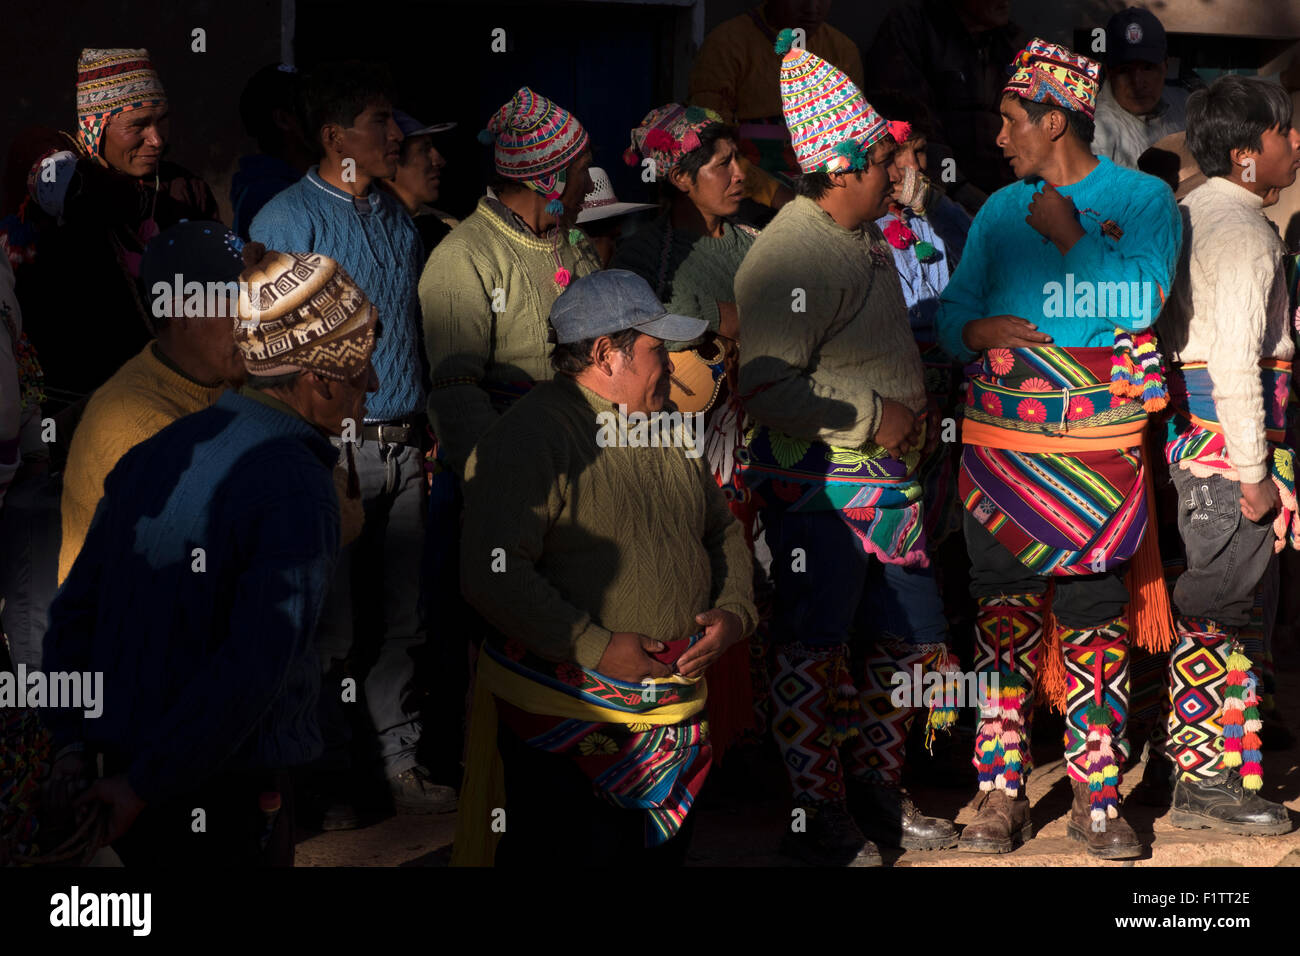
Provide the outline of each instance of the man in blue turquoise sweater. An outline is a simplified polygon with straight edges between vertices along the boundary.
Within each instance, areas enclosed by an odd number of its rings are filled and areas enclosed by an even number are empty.
[[[1000,698],[981,710],[975,757],[981,791],[977,819],[962,832],[962,850],[1005,853],[1032,833],[1023,785],[1030,769],[1028,732],[1036,682],[1066,715],[1065,756],[1075,799],[1066,831],[1093,855],[1107,859],[1138,856],[1142,845],[1118,811],[1119,768],[1127,754],[1128,644],[1153,647],[1165,638],[1151,616],[1128,620],[1130,588],[1156,601],[1164,595],[1153,538],[1147,532],[1147,479],[1142,447],[1148,412],[1164,406],[1163,381],[1150,329],[1171,287],[1180,247],[1181,221],[1172,193],[1161,181],[1094,156],[1090,150],[1099,73],[1098,63],[1035,38],[1017,58],[1001,102],[1002,127],[997,141],[1021,180],[998,191],[982,207],[971,227],[959,266],[943,293],[937,328],[941,348],[962,362],[978,361],[965,408],[960,486],[973,594],[977,600],[976,667],[998,677]],[[1043,634],[1049,609],[1057,623],[1054,633]]]
[[[41,713],[57,749],[52,785],[56,799],[70,797],[95,752],[103,755],[105,774],[80,801],[108,806],[108,839],[128,866],[293,864],[293,803],[288,771],[317,757],[322,749],[315,708],[321,682],[312,635],[334,571],[340,540],[340,507],[331,472],[338,454],[328,438],[364,411],[366,394],[376,386],[371,362],[377,313],[342,269],[324,257],[269,253],[240,277],[266,283],[259,328],[236,332],[250,378],[241,392],[226,392],[215,405],[178,420],[129,451],[111,472],[84,545],[51,608],[42,666],[48,672],[98,672],[103,674],[102,713],[52,707]]]
[[[420,236],[400,202],[374,184],[396,173],[402,135],[393,117],[387,76],[382,70],[355,63],[325,64],[304,79],[307,132],[320,149],[320,161],[298,182],[271,199],[252,222],[251,237],[273,249],[327,254],[345,267],[378,310],[385,331],[373,358],[380,387],[369,403],[368,418],[341,438],[356,441],[355,456],[366,520],[360,539],[344,552],[318,636],[323,668],[349,659],[352,673],[364,676],[364,698],[373,745],[362,741],[362,748],[376,753],[398,809],[430,813],[454,808],[454,793],[447,787],[434,785],[417,761],[415,749],[421,732],[420,718],[412,710],[415,658],[427,636],[419,609],[421,559],[424,543],[423,411],[427,393],[417,288],[422,265]],[[330,714],[326,744],[332,766],[345,766],[346,718]],[[332,829],[354,825],[352,814],[345,809],[325,822]],[[334,685],[326,698],[339,701],[343,691]]]

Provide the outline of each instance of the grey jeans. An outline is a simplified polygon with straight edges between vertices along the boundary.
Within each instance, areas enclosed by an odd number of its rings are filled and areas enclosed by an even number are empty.
[[[367,721],[359,721],[367,735],[373,730],[373,743],[364,739],[356,742],[381,762],[386,776],[394,776],[417,764],[415,750],[422,727],[413,701],[414,651],[426,641],[426,631],[420,608],[421,562],[424,547],[425,505],[422,451],[412,446],[366,441],[353,449],[366,523],[359,539],[342,552],[317,631],[316,641],[324,672],[335,662],[346,659],[360,686],[356,704],[342,703],[343,710],[365,703]],[[323,712],[327,756],[346,742],[328,729],[339,725]],[[341,687],[334,681],[322,685],[322,694],[342,700]],[[323,702],[323,710],[333,709],[334,700]]]
[[[1171,467],[1171,476],[1179,496],[1178,527],[1186,555],[1186,569],[1176,582],[1173,593],[1174,606],[1181,615],[1207,617],[1224,626],[1240,627],[1248,622],[1256,589],[1276,560],[1271,518],[1259,523],[1248,521],[1240,511],[1241,485],[1218,475],[1200,478],[1175,465]]]

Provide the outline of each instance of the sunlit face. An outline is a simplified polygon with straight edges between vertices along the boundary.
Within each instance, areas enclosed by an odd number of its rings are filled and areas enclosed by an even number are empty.
[[[612,390],[616,392],[617,400],[627,405],[630,412],[650,413],[662,410],[669,397],[673,367],[664,340],[641,333],[636,340],[629,356],[615,349],[610,354],[612,370]]]
[[[109,118],[102,135],[101,154],[110,167],[131,176],[155,175],[169,134],[169,115],[167,106],[153,106],[120,113]]]
[[[896,201],[902,201],[900,194],[902,190],[905,171],[910,168],[923,173],[927,167],[926,149],[927,143],[924,137],[916,137],[896,146],[894,151],[889,172],[890,177],[894,184],[890,197]]]
[[[688,175],[674,170],[672,178],[675,186],[685,192],[702,214],[723,217],[731,216],[737,213],[744,196],[743,186],[745,179],[740,160],[738,144],[731,139],[722,139],[715,144],[713,156],[697,173],[693,183]]]
[[[1008,94],[1001,99],[1002,126],[995,142],[1010,163],[1016,176],[1021,179],[1037,176],[1051,157],[1051,138],[1046,125],[1048,117],[1043,118],[1040,125],[1033,122],[1016,94]]]
[[[336,138],[338,156],[342,160],[351,159],[355,161],[356,172],[374,179],[392,178],[397,172],[402,134],[392,115],[391,105],[384,99],[372,100],[354,119],[352,126],[344,127],[329,124],[324,127],[327,137],[332,129]]]
[[[1261,137],[1261,151],[1257,154],[1251,151],[1246,158],[1255,160],[1254,180],[1268,188],[1285,189],[1294,183],[1300,164],[1300,131],[1289,125],[1285,129],[1277,127],[1264,132]]]
[[[871,147],[870,160],[860,177],[845,175],[844,181],[855,211],[863,221],[878,219],[888,212],[894,189],[901,180],[902,173],[894,159],[898,145],[888,136]]]
[[[1128,112],[1137,115],[1144,115],[1153,111],[1159,103],[1163,92],[1166,67],[1165,62],[1155,63],[1135,61],[1118,65],[1108,70],[1106,80],[1117,103]]]

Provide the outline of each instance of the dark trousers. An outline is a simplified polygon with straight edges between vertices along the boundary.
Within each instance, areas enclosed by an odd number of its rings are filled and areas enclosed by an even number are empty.
[[[1085,575],[1056,576],[1038,575],[1019,561],[969,513],[964,512],[963,527],[971,563],[970,596],[979,599],[1018,594],[1044,594],[1050,580],[1055,584],[1051,610],[1061,626],[1072,629],[1097,628],[1122,615],[1130,597],[1123,579],[1127,563],[1101,573]]]
[[[227,774],[211,780],[196,791],[155,806],[146,807],[127,832],[112,846],[127,867],[234,867],[238,868],[292,866],[294,861],[294,796],[288,772],[269,771]],[[279,792],[281,807],[277,813],[264,812],[259,804],[262,793]],[[204,832],[195,832],[196,810],[203,810]]]
[[[1173,590],[1174,605],[1181,615],[1207,617],[1224,626],[1238,627],[1248,623],[1256,589],[1275,560],[1271,519],[1259,523],[1248,521],[1240,511],[1241,484],[1218,475],[1200,478],[1179,467],[1172,467],[1171,477],[1178,494],[1178,529],[1185,548],[1186,569],[1179,577]]]
[[[642,868],[669,868],[683,865],[696,819],[694,811],[688,815],[680,831],[669,841],[651,849],[645,846],[645,812],[617,807],[595,794],[590,780],[569,758],[531,747],[503,724],[498,725],[498,747],[504,766],[507,801],[504,832],[495,857],[496,866],[533,867],[617,867],[633,873]]]

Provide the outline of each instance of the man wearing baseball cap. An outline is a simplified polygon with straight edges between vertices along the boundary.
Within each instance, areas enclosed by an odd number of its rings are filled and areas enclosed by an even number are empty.
[[[1131,7],[1113,15],[1107,24],[1105,54],[1106,78],[1098,96],[1094,119],[1095,131],[1092,145],[1094,154],[1108,157],[1118,165],[1136,169],[1139,157],[1152,144],[1168,135],[1185,130],[1187,90],[1165,85],[1167,65],[1167,45],[1164,27],[1154,14],[1143,8]]]
[[[456,122],[424,124],[407,113],[394,109],[393,118],[403,135],[396,172],[393,176],[379,180],[380,185],[402,203],[419,232],[422,246],[422,264],[436,246],[458,224],[457,219],[431,206],[440,196],[441,172],[447,162],[436,146],[435,135],[454,129]]]
[[[647,283],[631,272],[613,269],[576,279],[550,310],[554,380],[538,384],[483,434],[467,463],[461,562],[462,590],[493,627],[479,660],[454,864],[594,864],[681,863],[689,840],[690,810],[712,762],[705,708],[705,672],[729,647],[752,632],[756,622],[748,545],[697,449],[699,439],[666,404],[671,366],[663,340],[689,340],[704,332],[704,321],[667,313]],[[504,808],[510,822],[498,849],[494,809]]]

